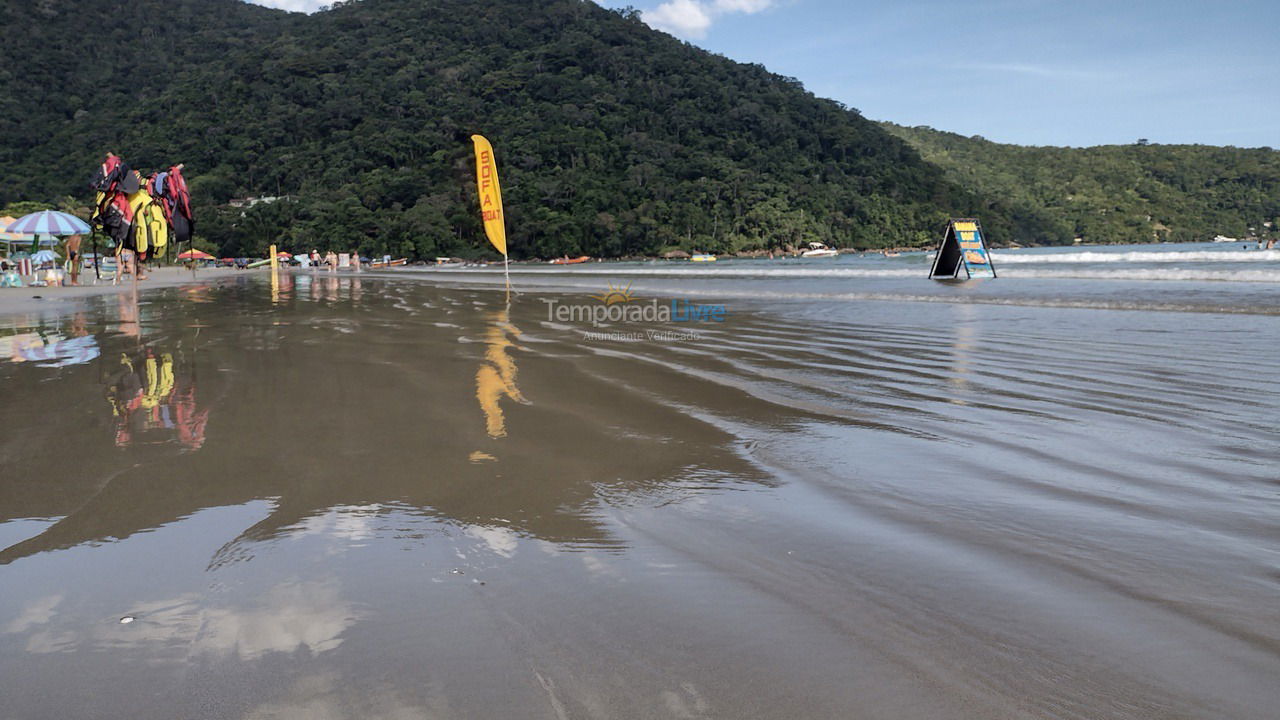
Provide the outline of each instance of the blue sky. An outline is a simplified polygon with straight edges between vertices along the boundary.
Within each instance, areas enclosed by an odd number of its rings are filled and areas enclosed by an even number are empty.
[[[1153,142],[1280,147],[1280,0],[1169,1],[1133,0],[974,0],[970,2],[887,0],[597,0],[606,7],[636,6],[649,24],[706,49],[742,62],[761,63],[773,72],[798,78],[813,93],[843,102],[871,118],[983,136],[996,141],[1042,145],[1124,144],[1146,137]],[[316,0],[256,0],[261,4],[307,11],[322,3]]]

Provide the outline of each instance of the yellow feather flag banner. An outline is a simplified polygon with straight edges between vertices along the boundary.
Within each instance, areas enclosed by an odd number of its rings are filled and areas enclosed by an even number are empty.
[[[488,140],[480,135],[472,135],[476,159],[477,183],[481,213],[488,239],[498,251],[506,257],[507,251],[501,194],[493,148]]]

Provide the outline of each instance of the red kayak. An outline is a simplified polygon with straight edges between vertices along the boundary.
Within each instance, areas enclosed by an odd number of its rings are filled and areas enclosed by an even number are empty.
[[[566,257],[554,259],[549,261],[550,264],[561,265],[579,264],[588,262],[591,258],[588,256],[582,256],[575,258],[570,258]]]

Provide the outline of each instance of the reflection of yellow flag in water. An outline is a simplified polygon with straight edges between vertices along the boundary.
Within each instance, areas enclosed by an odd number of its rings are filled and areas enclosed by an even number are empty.
[[[486,345],[485,362],[481,364],[476,376],[476,393],[479,404],[485,416],[487,433],[490,437],[497,438],[506,436],[505,418],[499,402],[504,395],[520,403],[527,403],[516,384],[517,368],[507,349],[515,345],[511,338],[520,336],[520,331],[510,324],[508,312],[504,311],[492,315],[492,323],[486,334]]]
[[[499,252],[506,256],[507,252],[501,194],[493,148],[487,139],[479,135],[472,135],[476,159],[477,183],[481,213],[488,239]]]

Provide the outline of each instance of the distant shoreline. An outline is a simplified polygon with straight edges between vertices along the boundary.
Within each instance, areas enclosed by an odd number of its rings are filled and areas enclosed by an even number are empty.
[[[99,280],[95,285],[93,272],[89,271],[80,275],[81,285],[57,287],[27,286],[19,288],[0,288],[0,318],[24,313],[50,311],[58,313],[73,309],[79,303],[88,298],[118,294],[131,290],[135,284],[132,278],[126,278],[117,285],[113,285],[110,280]],[[137,288],[141,291],[158,288],[215,282],[241,274],[230,268],[200,268],[193,274],[190,269],[178,267],[164,267],[149,271],[147,278],[136,283]]]

